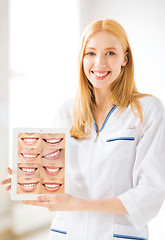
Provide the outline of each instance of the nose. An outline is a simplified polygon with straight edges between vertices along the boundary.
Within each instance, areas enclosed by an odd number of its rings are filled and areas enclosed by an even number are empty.
[[[98,54],[97,56],[96,54],[95,62],[95,66],[106,65],[106,60],[104,55],[100,54]]]

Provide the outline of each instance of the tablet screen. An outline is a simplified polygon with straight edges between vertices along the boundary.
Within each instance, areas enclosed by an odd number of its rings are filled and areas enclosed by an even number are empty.
[[[69,131],[66,129],[22,129],[18,128],[14,129],[13,140],[13,160],[12,171],[13,169],[12,178],[12,199],[15,200],[32,199],[36,199],[38,195],[43,194],[51,194],[68,192],[68,186],[69,184],[67,178],[67,168],[69,157]]]

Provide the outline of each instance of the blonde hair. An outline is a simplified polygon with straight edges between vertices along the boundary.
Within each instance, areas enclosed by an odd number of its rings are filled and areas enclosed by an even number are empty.
[[[87,78],[84,72],[83,67],[83,61],[85,48],[87,43],[92,36],[98,32],[107,32],[115,36],[119,41],[124,51],[127,55],[128,61],[126,65],[121,68],[121,71],[117,79],[111,84],[107,98],[106,102],[111,100],[113,104],[118,106],[119,110],[123,110],[130,104],[132,110],[136,118],[138,115],[142,124],[142,118],[143,116],[141,107],[138,98],[142,97],[145,95],[138,92],[134,80],[134,64],[131,49],[129,44],[127,35],[125,31],[121,25],[118,22],[108,19],[93,22],[86,30],[83,36],[81,47],[79,55],[79,84],[74,106],[74,110],[73,123],[72,127],[70,131],[72,137],[81,139],[85,138],[89,135],[91,131],[91,127],[94,119],[95,99],[93,87]]]

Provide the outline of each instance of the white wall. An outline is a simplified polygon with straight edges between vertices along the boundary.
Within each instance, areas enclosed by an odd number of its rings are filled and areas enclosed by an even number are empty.
[[[68,0],[59,1],[49,0],[11,0],[10,3],[10,85],[10,123],[11,127],[21,126],[34,127],[50,127],[57,107],[65,100],[73,97],[76,91],[77,61],[78,53],[77,53],[79,33],[79,15],[78,0]]]
[[[8,14],[8,7],[9,5],[8,0],[0,0],[0,180],[1,180],[6,177],[7,177],[7,173],[4,171],[7,167],[8,163],[8,85],[9,87],[8,80],[8,33],[9,29]],[[3,231],[7,230],[10,225],[10,213],[11,207],[8,194],[0,188],[0,235]]]

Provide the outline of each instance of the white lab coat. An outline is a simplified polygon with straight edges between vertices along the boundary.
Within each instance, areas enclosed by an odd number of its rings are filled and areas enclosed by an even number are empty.
[[[141,98],[140,101],[143,111],[143,131],[139,119],[135,119],[130,106],[124,110],[121,114],[115,106],[107,117],[96,141],[96,130],[93,126],[91,136],[83,140],[70,139],[70,193],[75,197],[87,199],[99,199],[117,197],[120,199],[130,215],[115,215],[107,213],[89,212],[57,212],[55,217],[52,222],[50,233],[50,240],[101,240],[134,239],[148,239],[148,233],[147,224],[159,211],[165,197],[165,111],[163,106],[158,98],[149,96]],[[73,116],[73,101],[68,101],[61,107],[54,127],[66,127],[71,128]]]

